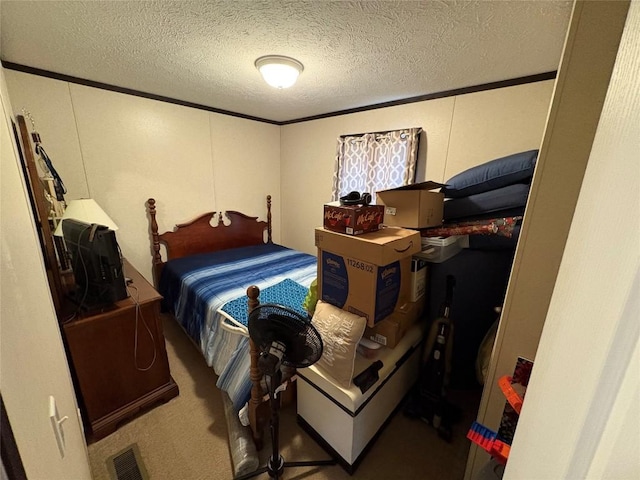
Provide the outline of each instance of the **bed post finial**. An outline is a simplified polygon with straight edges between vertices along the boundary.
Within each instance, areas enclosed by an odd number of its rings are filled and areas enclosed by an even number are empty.
[[[252,285],[247,288],[248,304],[249,313],[250,312],[259,305],[259,299],[260,289],[256,285]]]
[[[153,250],[152,255],[153,261],[152,261],[154,273],[156,273],[157,267],[159,265],[162,263],[160,252],[160,245],[158,231],[158,225],[156,219],[156,201],[152,198],[147,199],[147,210],[149,214],[150,218],[150,223],[152,238],[152,244]]]
[[[150,221],[151,231],[153,239],[153,264],[161,263],[160,248],[158,230],[158,225],[156,219],[156,202],[154,198],[149,198],[147,202],[148,210],[150,217]]]
[[[271,195],[267,195],[267,232],[268,236],[267,241],[268,243],[272,243],[272,225],[271,204]]]

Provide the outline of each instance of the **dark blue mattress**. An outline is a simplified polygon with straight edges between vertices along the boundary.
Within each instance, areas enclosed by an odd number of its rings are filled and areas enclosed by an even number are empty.
[[[530,188],[529,184],[514,184],[494,190],[460,198],[451,199],[444,202],[444,221],[448,222],[465,218],[476,218],[482,215],[486,219],[486,215],[505,210],[520,208],[525,208]]]

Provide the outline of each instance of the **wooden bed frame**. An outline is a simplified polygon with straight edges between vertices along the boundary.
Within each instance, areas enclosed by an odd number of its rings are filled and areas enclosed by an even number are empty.
[[[267,222],[259,221],[257,217],[251,217],[237,211],[211,212],[203,214],[189,222],[176,225],[174,230],[159,234],[156,218],[156,201],[152,198],[148,199],[147,204],[152,240],[153,276],[157,288],[161,273],[166,261],[195,254],[219,251],[234,248],[272,243],[271,195],[267,195]],[[250,338],[250,378],[252,383],[251,396],[249,403],[249,419],[254,441],[258,450],[263,446],[263,431],[270,417],[270,409],[268,403],[263,400],[265,393],[261,386],[262,376],[258,368],[259,351]],[[253,284],[247,290],[249,311],[259,305],[259,288]],[[163,262],[160,250],[160,244],[165,245],[167,259]],[[213,227],[211,223],[217,214],[217,225]],[[228,226],[223,223],[224,216],[231,222]],[[267,233],[267,241],[263,240],[265,229]]]

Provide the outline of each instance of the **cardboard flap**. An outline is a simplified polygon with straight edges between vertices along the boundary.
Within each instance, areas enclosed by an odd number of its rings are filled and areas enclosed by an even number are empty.
[[[416,190],[434,190],[438,188],[442,188],[446,185],[432,181],[424,181],[426,182],[417,183],[409,185],[398,187],[392,189],[384,190],[376,192],[377,193],[393,191]]]

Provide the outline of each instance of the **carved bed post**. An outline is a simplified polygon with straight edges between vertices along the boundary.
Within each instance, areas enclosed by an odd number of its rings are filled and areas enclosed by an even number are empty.
[[[272,243],[272,224],[271,203],[271,195],[267,195],[267,230],[268,236],[267,241],[268,243]]]
[[[249,419],[252,430],[253,439],[258,450],[261,450],[263,446],[263,440],[264,416],[261,412],[263,403],[263,397],[264,393],[261,386],[262,375],[258,367],[259,353],[258,349],[251,338],[249,341],[250,347],[250,377],[252,384],[251,397],[248,403],[248,409]],[[248,310],[250,312],[259,305],[259,295],[260,291],[257,286],[253,285],[247,289],[248,303]]]
[[[150,216],[150,220],[152,239],[152,246],[153,250],[152,257],[152,266],[154,277],[154,281],[157,287],[159,280],[159,269],[162,264],[162,260],[160,252],[160,246],[158,230],[158,225],[156,219],[156,214],[155,199],[149,198],[147,202],[147,210]]]
[[[259,305],[259,296],[260,290],[256,285],[252,285],[247,289],[248,303],[248,308],[249,312],[250,312]]]

